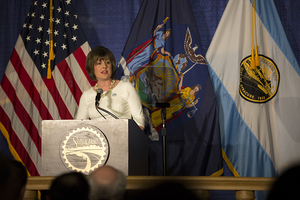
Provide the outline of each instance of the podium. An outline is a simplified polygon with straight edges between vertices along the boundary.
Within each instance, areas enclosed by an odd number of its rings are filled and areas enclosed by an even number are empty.
[[[41,176],[55,176],[72,171],[82,172],[87,175],[99,167],[105,165],[110,165],[120,170],[126,175],[148,175],[148,139],[146,135],[133,120],[121,119],[107,119],[105,120],[46,120],[42,121],[42,165]]]

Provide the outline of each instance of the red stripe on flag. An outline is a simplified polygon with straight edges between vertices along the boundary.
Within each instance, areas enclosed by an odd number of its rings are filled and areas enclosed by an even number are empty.
[[[18,74],[21,74],[21,76],[19,76],[19,79],[22,83],[32,100],[36,107],[39,112],[40,115],[43,120],[46,119],[53,119],[52,115],[50,113],[44,103],[40,97],[40,95],[30,77],[27,72],[24,68],[16,50],[14,49],[11,56],[10,60],[15,69]]]
[[[12,145],[24,164],[27,168],[31,176],[39,176],[39,173],[34,163],[30,157],[28,153],[21,142],[11,126],[11,122],[9,118],[1,106],[0,107],[1,123],[2,123],[9,135],[9,140],[11,144]]]
[[[83,52],[82,48],[77,48],[79,49],[75,49],[77,50],[73,52],[73,54],[75,58],[80,66],[83,72],[87,78],[88,82],[89,80],[90,85],[95,85],[96,81],[92,81],[89,77],[85,68],[86,57],[84,52]]]
[[[151,45],[157,36],[155,36],[155,37],[148,40],[141,45],[131,51],[131,53],[127,56],[126,61],[127,63],[131,62],[134,58],[135,57],[145,50],[149,45]]]
[[[58,64],[57,63],[57,67],[63,76],[64,79],[69,88],[75,99],[77,103],[77,105],[79,105],[79,101],[82,93],[81,90],[78,85],[73,76],[73,74],[68,65],[65,59]]]
[[[54,102],[55,102],[56,106],[58,109],[59,114],[61,119],[73,119],[73,117],[69,111],[69,110],[66,105],[64,101],[59,93],[54,81],[53,78],[49,79],[48,80],[46,76],[43,80],[48,89],[48,90],[53,98]]]
[[[37,128],[31,118],[31,117],[23,106],[22,104],[16,95],[16,94],[15,90],[6,76],[7,75],[4,75],[1,83],[3,90],[6,94],[10,100],[14,107],[14,110],[17,115],[22,123],[29,134],[31,138],[35,144],[38,150],[39,154],[41,154],[41,139]]]

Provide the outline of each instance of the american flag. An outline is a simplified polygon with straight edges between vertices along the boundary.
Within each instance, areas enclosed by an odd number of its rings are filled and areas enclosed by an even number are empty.
[[[38,176],[41,165],[41,120],[73,119],[78,107],[80,97],[83,91],[89,88],[93,84],[88,77],[85,70],[85,64],[86,56],[90,48],[73,7],[71,0],[34,0],[18,38],[14,49],[2,80],[0,88],[0,128],[8,143],[10,151],[15,158],[23,162],[32,176]],[[49,57],[49,46],[51,43],[48,37],[53,34],[53,43],[54,59],[51,63],[51,78],[47,79],[47,73]],[[50,29],[50,24],[54,26]]]

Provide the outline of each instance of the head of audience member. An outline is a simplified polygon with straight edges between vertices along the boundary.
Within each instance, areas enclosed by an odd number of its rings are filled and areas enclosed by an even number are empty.
[[[27,180],[28,177],[26,168],[21,162],[14,160],[11,159],[1,154],[0,157],[0,200],[8,200],[6,199],[13,200],[19,200],[23,199],[23,198],[25,191]]]
[[[279,177],[275,182],[271,191],[270,192],[268,196],[268,200],[283,200],[281,199],[290,200],[299,199],[300,195],[299,185],[300,175],[300,165],[298,165],[290,168],[281,175]]]
[[[49,192],[46,197],[47,200],[65,200],[69,199],[74,200],[88,200],[89,189],[89,185],[88,183],[85,175],[81,173],[77,172],[68,172],[70,173],[65,173],[55,178],[51,184]]]
[[[89,200],[120,200],[124,198],[124,195],[126,191],[126,178],[123,172],[122,172],[118,170],[113,167],[105,165],[105,166],[100,167],[90,174],[88,177],[89,182],[90,186],[90,191]]]

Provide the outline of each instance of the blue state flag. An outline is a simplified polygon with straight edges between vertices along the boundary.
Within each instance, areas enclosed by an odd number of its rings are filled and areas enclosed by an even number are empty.
[[[230,0],[226,8],[207,52],[206,58],[209,65],[214,88],[218,97],[220,112],[220,127],[222,146],[225,153],[225,161],[235,176],[260,177],[276,177],[300,160],[300,122],[300,91],[298,87],[300,83],[300,69],[289,44],[273,1],[269,0],[258,0],[253,4],[248,0]],[[257,192],[256,199],[264,199],[267,193]],[[253,48],[255,53],[254,60],[252,56]]]
[[[152,141],[149,146],[150,166],[150,175],[158,175],[162,174],[161,143],[162,114],[160,103],[169,103],[170,107],[166,108],[167,135],[166,139],[167,175],[213,175],[217,176],[223,174],[222,155],[218,117],[218,103],[212,85],[205,59],[192,9],[189,1],[181,0],[168,0],[164,1],[154,0],[145,0],[142,4],[123,51],[117,70],[117,77],[131,82],[135,87],[142,101],[145,117],[147,121],[147,133]]]

